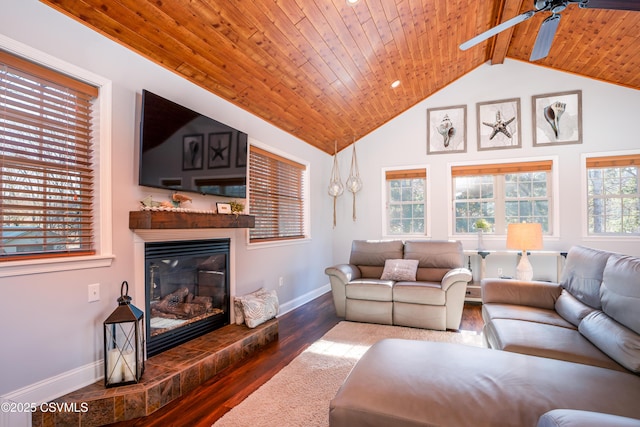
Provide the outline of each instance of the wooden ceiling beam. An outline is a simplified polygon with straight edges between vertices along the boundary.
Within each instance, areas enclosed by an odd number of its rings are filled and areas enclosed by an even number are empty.
[[[504,62],[513,35],[514,27],[511,27],[495,36],[490,55],[491,63],[492,65],[505,63]],[[497,21],[495,25],[499,24],[516,16],[520,13],[524,0],[502,0],[502,7],[499,12]]]

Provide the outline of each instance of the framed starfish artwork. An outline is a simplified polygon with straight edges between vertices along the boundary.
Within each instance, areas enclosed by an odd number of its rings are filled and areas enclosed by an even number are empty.
[[[427,110],[427,154],[456,153],[466,153],[466,136],[467,132],[466,117],[466,105],[459,105],[450,107],[432,108]]]
[[[477,112],[477,135],[478,151],[487,150],[517,148],[521,148],[521,130],[520,107],[520,98],[514,98],[495,101],[482,102],[476,104]]]
[[[580,89],[575,91],[563,92],[532,96],[533,134],[533,146],[544,146],[564,144],[578,144],[582,143],[582,120],[581,101],[582,93]]]
[[[183,136],[183,147],[182,149],[183,157],[182,170],[192,170],[203,169],[204,134],[194,134],[192,135],[187,135]]]
[[[219,133],[210,133],[208,136],[208,148],[207,152],[208,166],[207,164],[208,169],[223,168],[227,168],[230,166],[231,148],[231,140],[232,132],[223,132]]]

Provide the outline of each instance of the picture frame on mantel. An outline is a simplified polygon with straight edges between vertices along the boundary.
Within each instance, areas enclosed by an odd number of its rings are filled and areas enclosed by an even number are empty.
[[[231,214],[232,212],[230,203],[218,202],[216,204],[217,213],[220,214]]]
[[[466,115],[467,109],[466,105],[458,105],[456,106],[427,109],[427,154],[466,153],[466,140],[467,130]]]
[[[533,136],[533,146],[549,146],[567,144],[582,144],[582,90],[569,91],[532,96]]]
[[[513,98],[494,101],[481,102],[476,104],[477,120],[477,142],[479,151],[487,150],[521,148],[521,137],[520,98]]]

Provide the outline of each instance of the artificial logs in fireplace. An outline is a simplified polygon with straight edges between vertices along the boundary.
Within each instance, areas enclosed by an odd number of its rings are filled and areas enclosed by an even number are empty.
[[[147,318],[147,353],[149,357],[219,328],[229,323],[229,239],[159,242],[145,243]]]

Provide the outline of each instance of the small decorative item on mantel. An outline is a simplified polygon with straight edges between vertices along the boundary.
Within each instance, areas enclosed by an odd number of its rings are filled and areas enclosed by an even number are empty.
[[[118,299],[118,307],[104,322],[104,366],[105,372],[104,379],[106,387],[120,386],[138,383],[144,371],[144,337],[143,320],[144,316],[142,311],[130,303],[132,298],[128,295],[128,282],[123,281],[121,288],[121,295]]]
[[[231,210],[231,213],[233,213],[237,219],[239,215],[243,213],[244,209],[244,204],[234,200],[230,202],[229,202]]]

